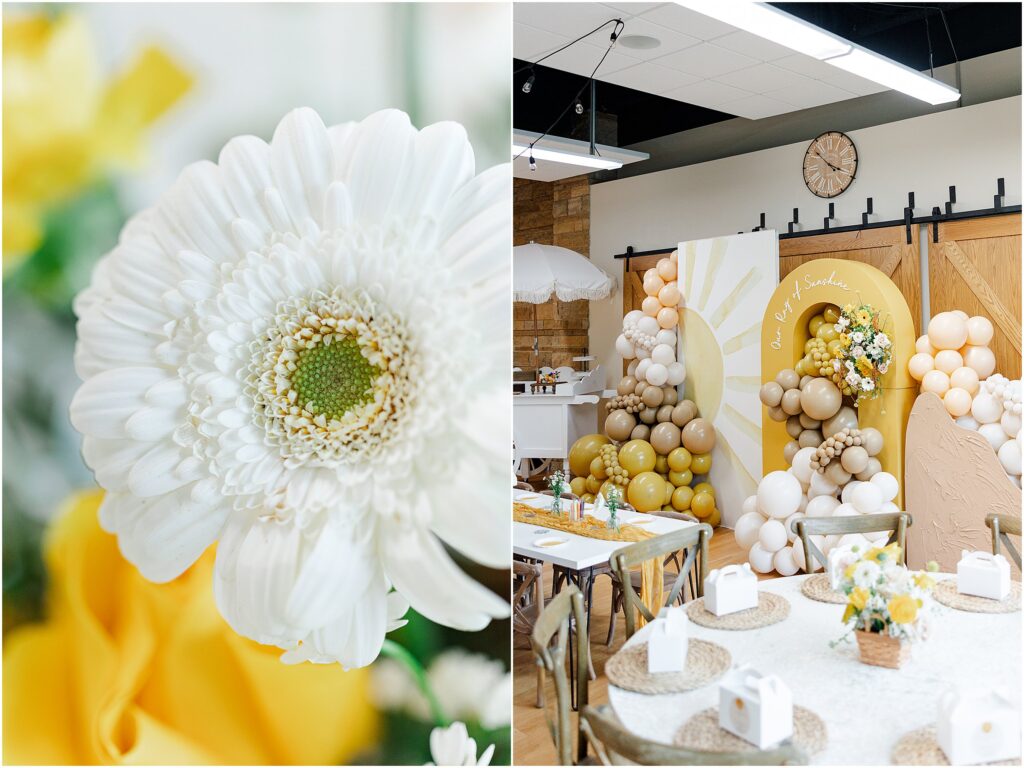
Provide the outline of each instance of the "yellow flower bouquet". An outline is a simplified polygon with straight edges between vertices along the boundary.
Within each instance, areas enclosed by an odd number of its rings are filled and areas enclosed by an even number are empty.
[[[910,643],[926,637],[928,624],[926,614],[932,609],[931,592],[935,582],[928,572],[912,572],[902,564],[899,544],[893,543],[883,547],[873,547],[863,552],[853,551],[844,563],[839,588],[846,596],[847,601],[842,620],[856,636],[863,662],[885,666],[897,666],[909,656]],[[929,563],[928,571],[937,570],[935,563]]]
[[[884,331],[880,313],[869,304],[859,306],[845,305],[834,327],[839,334],[840,350],[833,362],[832,378],[845,394],[853,396],[857,405],[864,399],[876,398],[880,392],[881,377],[888,371],[892,356],[892,342]]]

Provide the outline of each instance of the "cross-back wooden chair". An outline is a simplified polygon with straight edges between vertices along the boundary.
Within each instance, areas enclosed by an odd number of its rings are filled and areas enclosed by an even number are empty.
[[[555,594],[561,589],[562,584],[569,580],[568,572],[563,568],[559,566],[553,566],[553,573],[552,593]],[[602,564],[593,568],[592,577],[595,578],[600,575],[607,575],[611,578],[611,569],[610,564]],[[619,513],[623,512],[636,513],[635,507],[627,503],[622,503],[619,507]]]
[[[691,570],[697,569],[697,589],[694,597],[702,596],[708,560],[708,543],[713,533],[711,526],[704,522],[624,547],[613,554],[611,560],[612,570],[621,586],[623,596],[627,640],[636,630],[636,610],[648,621],[653,621],[662,606],[655,606],[653,611],[641,600],[630,574],[632,568],[655,558],[663,559],[673,553],[684,549],[686,554],[672,584],[665,606],[671,606],[682,594]]]
[[[578,705],[581,711],[588,701],[588,635],[582,594],[575,585],[570,584],[551,600],[537,618],[531,637],[531,644],[538,666],[552,678],[555,694],[555,716],[545,712],[559,765],[574,765],[573,732],[571,717],[572,703],[569,677],[566,667],[573,650],[570,646],[571,623],[575,622],[575,642],[576,662],[574,667],[576,679]],[[586,756],[586,741],[577,724],[575,753],[581,762]]]
[[[609,630],[606,640],[606,646],[612,647],[617,621],[617,613],[622,610],[623,600],[623,594],[617,577],[612,573],[612,588],[610,608]],[[666,568],[670,565],[674,565],[676,569],[675,573],[666,570],[665,575],[666,583],[670,579],[674,580],[681,566],[680,555],[685,558],[685,551],[672,553],[664,559],[663,564]],[[675,511],[657,510],[647,514],[676,520],[699,523],[698,519],[692,515]],[[696,576],[696,569],[691,569],[688,577],[691,597],[697,595]],[[634,589],[640,589],[640,572],[631,572]],[[685,595],[680,592],[680,599],[685,601]]]
[[[526,562],[516,559],[513,562],[513,606],[512,625],[514,634],[523,635],[529,638],[532,633],[537,620],[544,607],[543,563]],[[541,709],[544,705],[544,673],[542,668],[538,665],[537,674],[536,706]]]
[[[597,707],[587,706],[581,713],[581,729],[603,765],[685,766],[690,765],[807,765],[807,756],[788,740],[774,749],[739,752],[714,752],[696,751],[652,741],[636,735],[626,730],[613,714],[607,704]]]
[[[1021,518],[1001,514],[993,513],[986,516],[985,523],[992,531],[992,550],[994,555],[1000,554],[1000,542],[1005,546],[1018,569],[1022,568],[1022,560],[1020,552],[1009,538],[1009,535],[1021,536],[1022,530]]]
[[[516,489],[530,492],[534,491],[533,486],[527,482],[523,481],[517,481],[512,488]]]
[[[794,521],[791,528],[799,537],[802,543],[808,572],[810,572],[812,563],[817,560],[826,570],[828,566],[828,558],[809,538],[813,535],[841,535],[855,533],[892,532],[886,544],[898,543],[900,548],[900,563],[906,564],[906,531],[913,523],[912,516],[905,512],[835,517],[810,517]]]

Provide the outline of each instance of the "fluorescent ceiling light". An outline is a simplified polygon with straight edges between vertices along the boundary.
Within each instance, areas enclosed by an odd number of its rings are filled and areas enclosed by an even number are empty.
[[[801,53],[823,61],[853,74],[934,105],[952,102],[960,98],[960,92],[951,86],[883,56],[866,49],[765,3],[729,0],[677,0],[679,5]]]
[[[521,154],[525,157],[531,155],[536,160],[556,162],[600,169],[616,169],[622,167],[622,162],[594,155],[577,153],[534,146],[531,151],[528,145],[520,145],[513,143],[513,153],[515,157]]]

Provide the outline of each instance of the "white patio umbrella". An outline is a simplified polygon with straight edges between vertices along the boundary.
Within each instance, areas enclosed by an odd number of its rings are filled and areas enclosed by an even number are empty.
[[[614,285],[613,279],[583,255],[566,248],[551,245],[532,243],[514,247],[513,272],[513,300],[537,304],[547,302],[554,293],[560,301],[591,300],[602,299],[610,295]]]

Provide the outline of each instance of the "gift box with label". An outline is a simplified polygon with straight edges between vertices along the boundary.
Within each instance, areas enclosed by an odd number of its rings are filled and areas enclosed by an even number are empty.
[[[831,588],[837,592],[840,588],[845,569],[860,558],[861,552],[853,549],[853,545],[836,546],[828,552],[827,559],[828,568],[827,570]]]
[[[962,557],[957,566],[957,589],[958,593],[999,600],[1006,598],[1010,591],[1010,564],[1003,555],[994,555],[988,552],[962,550]]]
[[[720,616],[758,607],[757,578],[748,562],[741,565],[735,564],[711,571],[704,583],[704,605],[713,615]]]
[[[1016,759],[1021,756],[1021,712],[1004,687],[963,692],[949,690],[940,699],[936,734],[937,742],[951,764],[958,765],[977,764]]]
[[[775,675],[764,676],[749,666],[742,666],[729,671],[719,686],[719,724],[721,728],[755,745],[760,749],[770,748],[791,737],[793,733],[793,715],[792,696],[788,687]]]
[[[652,625],[648,641],[648,673],[681,672],[685,670],[688,648],[689,620],[685,610],[680,607],[670,607],[662,611]]]

